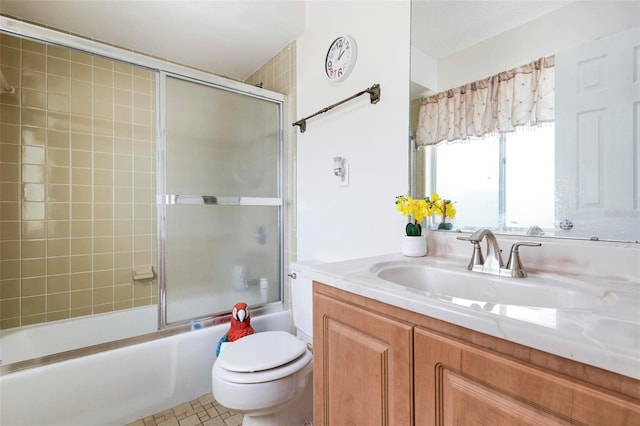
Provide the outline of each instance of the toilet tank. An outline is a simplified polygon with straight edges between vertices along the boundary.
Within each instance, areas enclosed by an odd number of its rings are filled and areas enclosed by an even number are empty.
[[[308,344],[312,344],[313,334],[313,320],[312,285],[312,280],[308,277],[296,270],[292,270],[290,282],[292,302],[293,321],[296,328],[296,335]]]

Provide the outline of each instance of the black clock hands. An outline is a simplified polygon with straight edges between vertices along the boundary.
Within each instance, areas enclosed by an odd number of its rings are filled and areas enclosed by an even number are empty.
[[[337,38],[331,43],[326,53],[324,66],[326,75],[329,80],[338,82],[344,80],[350,73],[355,64],[357,52],[355,41],[348,36],[344,35]]]

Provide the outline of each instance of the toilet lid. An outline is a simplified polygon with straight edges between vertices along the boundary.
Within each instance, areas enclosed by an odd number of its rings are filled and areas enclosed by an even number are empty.
[[[281,366],[275,368],[254,372],[235,372],[227,370],[221,367],[217,360],[214,364],[212,374],[212,380],[219,379],[230,383],[241,384],[254,384],[268,382],[273,382],[283,378],[291,377],[296,374],[300,374],[305,375],[310,373],[312,366],[312,354],[308,349],[303,354],[294,360]]]
[[[306,344],[289,333],[281,331],[268,331],[253,334],[242,338],[226,346],[219,356],[216,363],[225,370],[233,372],[257,372],[282,366],[301,356],[306,350]]]

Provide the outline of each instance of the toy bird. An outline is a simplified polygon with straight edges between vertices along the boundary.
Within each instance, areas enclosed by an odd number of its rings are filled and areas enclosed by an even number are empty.
[[[250,314],[246,303],[240,302],[234,305],[232,312],[230,327],[226,334],[219,340],[216,351],[216,356],[219,356],[222,344],[226,342],[232,342],[244,337],[255,333],[255,332],[250,323]]]

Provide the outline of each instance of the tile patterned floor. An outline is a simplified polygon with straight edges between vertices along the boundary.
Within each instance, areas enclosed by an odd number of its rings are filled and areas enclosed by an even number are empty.
[[[128,424],[124,426],[238,426],[242,425],[243,415],[227,410],[225,407],[220,406],[210,393],[196,399]]]

